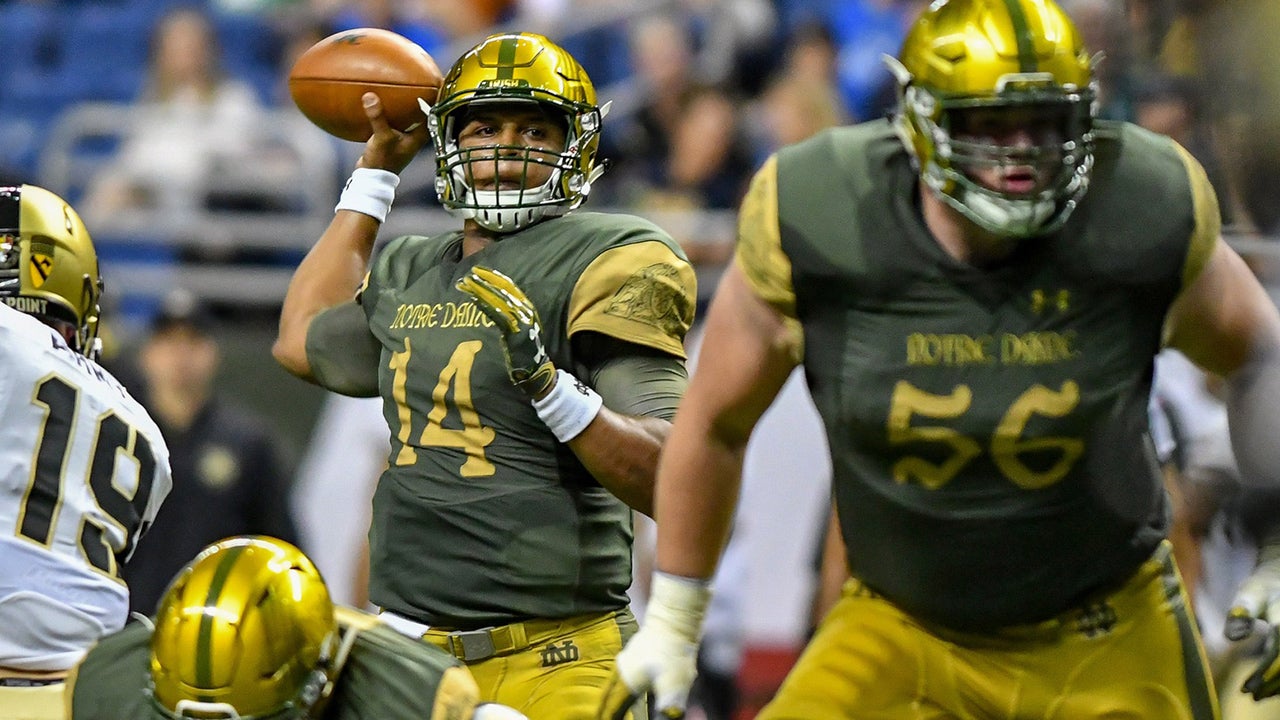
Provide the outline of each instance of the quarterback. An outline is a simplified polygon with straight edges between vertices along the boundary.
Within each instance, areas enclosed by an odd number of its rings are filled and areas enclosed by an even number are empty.
[[[0,187],[0,419],[0,627],[0,718],[62,719],[61,686],[67,672],[100,637],[123,627],[128,613],[128,590],[118,574],[171,488],[168,452],[158,428],[138,402],[96,361],[101,281],[95,247],[78,214],[60,197],[38,186]]]
[[[891,65],[901,87],[896,117],[829,131],[778,152],[760,168],[740,210],[738,251],[711,307],[700,361],[659,464],[656,574],[645,624],[620,655],[606,716],[629,695],[653,688],[660,711],[683,709],[713,569],[725,537],[746,439],[793,367],[802,363],[831,448],[835,502],[851,578],[762,718],[884,720],[943,718],[1215,720],[1219,710],[1191,614],[1166,541],[1168,507],[1147,430],[1153,357],[1166,343],[1228,381],[1232,430],[1241,439],[1277,426],[1280,314],[1242,260],[1220,239],[1216,198],[1198,162],[1172,141],[1127,124],[1095,121],[1092,59],[1067,15],[1051,0],[938,0],[922,12]],[[1237,443],[1237,454],[1263,477],[1276,478],[1275,442]]]
[[[595,156],[604,114],[588,76],[575,59],[544,36],[508,32],[486,38],[455,62],[421,128],[406,134],[388,128],[375,94],[364,98],[375,132],[337,205],[334,220],[299,266],[285,299],[274,355],[291,372],[343,394],[382,396],[392,447],[372,502],[369,597],[392,627],[446,649],[468,664],[485,699],[514,706],[535,720],[587,718],[593,713],[617,652],[636,627],[625,594],[631,580],[631,509],[652,514],[652,486],[658,451],[686,382],[683,339],[693,317],[694,273],[678,245],[655,225],[635,217],[578,211],[603,168]],[[459,232],[393,238],[369,261],[401,171],[430,137],[434,145],[439,199],[463,223]]]
[[[365,717],[386,720],[522,720],[524,716],[506,707],[478,703],[475,682],[457,660],[438,649],[410,640],[384,626],[372,614],[332,604],[325,582],[309,559],[293,545],[268,536],[239,536],[210,545],[179,571],[161,600],[154,620],[134,622],[95,645],[64,685],[71,720],[172,720],[186,717],[291,720],[354,720]]]

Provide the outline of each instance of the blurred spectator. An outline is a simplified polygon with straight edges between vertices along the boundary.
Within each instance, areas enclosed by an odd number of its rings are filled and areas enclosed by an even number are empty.
[[[335,601],[362,608],[367,604],[367,542],[373,493],[379,476],[386,467],[391,446],[387,423],[382,413],[381,398],[357,398],[328,393],[298,469],[292,493],[292,504],[304,547],[324,576]]]
[[[1208,94],[1205,107],[1219,139],[1226,167],[1241,195],[1241,203],[1248,217],[1241,219],[1248,228],[1272,237],[1280,233],[1280,195],[1274,191],[1280,184],[1280,69],[1273,56],[1274,39],[1280,35],[1280,4],[1272,0],[1235,0],[1231,2],[1213,2],[1211,9],[1200,16],[1199,45],[1200,70]]]
[[[138,208],[180,212],[192,210],[200,199],[204,178],[217,163],[254,163],[254,137],[262,109],[254,88],[244,81],[228,77],[222,71],[219,45],[210,17],[199,7],[180,7],[165,14],[153,29],[147,82],[133,118],[116,156],[94,177],[86,191],[85,217],[102,218],[119,211]]]
[[[377,27],[394,31],[417,43],[434,56],[447,57],[451,54],[447,44],[457,39],[483,33],[514,10],[515,1],[508,0],[312,0],[311,9],[314,16],[325,19],[334,31],[365,27]]]
[[[1134,46],[1136,39],[1128,30],[1125,5],[1114,0],[1062,0],[1060,4],[1066,13],[1071,16],[1082,36],[1085,46],[1095,53],[1095,74],[1098,84],[1098,115],[1103,118],[1115,120],[1134,121],[1130,83],[1136,54]]]
[[[781,147],[801,141],[825,128],[848,124],[851,120],[836,97],[828,92],[829,88],[801,77],[783,76],[769,86],[762,98],[761,110],[766,132],[765,138],[767,146],[759,149],[761,158]]]
[[[1201,98],[1197,81],[1192,78],[1161,73],[1152,73],[1135,79],[1132,87],[1133,121],[1146,129],[1168,136],[1180,144],[1201,163],[1218,196],[1223,223],[1229,226],[1233,221],[1233,210],[1239,206],[1234,190],[1223,170],[1221,161],[1209,129],[1202,119]]]
[[[602,185],[609,202],[635,207],[638,211],[734,207],[751,168],[738,125],[739,110],[735,98],[719,85],[701,81],[704,76],[696,70],[693,30],[678,13],[645,17],[631,29],[630,50],[635,73],[629,99],[619,101],[614,123],[618,129],[604,134],[602,154],[611,160],[611,178]]]
[[[220,399],[213,384],[220,362],[213,315],[190,294],[179,291],[167,297],[138,353],[138,396],[156,421],[170,448],[174,487],[149,532],[121,573],[131,589],[130,610],[150,615],[172,576],[204,546],[233,534],[266,534],[297,544],[297,533],[288,508],[289,483],[278,454],[278,440],[263,420]]]
[[[883,55],[896,56],[908,26],[926,4],[918,0],[793,0],[783,17],[789,17],[791,28],[806,23],[819,22],[826,26],[835,40],[837,50],[837,75],[846,111],[859,121],[882,117],[893,108],[896,98],[893,80],[882,60]]]
[[[738,126],[739,107],[734,98],[714,86],[698,86],[687,91],[681,99],[679,114],[681,118],[669,139],[670,147],[662,165],[655,167],[648,189],[636,198],[640,210],[653,206],[660,209],[735,208],[744,191],[747,178],[752,169],[744,151]]]
[[[835,90],[839,88],[837,74],[839,49],[830,30],[825,24],[818,22],[807,22],[797,26],[788,36],[784,53],[784,60],[779,74],[801,78],[807,81],[828,86]]]
[[[691,14],[697,41],[696,64],[702,74],[702,81],[730,89],[735,93],[756,94],[767,74],[757,70],[773,60],[770,56],[777,39],[778,16],[773,3],[766,0],[683,0],[683,8]]]
[[[1174,6],[1172,0],[1127,0],[1123,3],[1126,11],[1127,28],[1126,33],[1131,37],[1137,63],[1145,65],[1156,62],[1160,56],[1174,18]]]
[[[343,150],[360,146],[329,135],[305,118],[293,102],[288,85],[288,76],[297,58],[317,43],[332,34],[328,25],[309,18],[294,17],[291,22],[281,22],[270,75],[272,81],[265,89],[266,103],[261,125],[253,139],[253,159],[248,162],[216,162],[205,179],[202,203],[204,209],[304,213],[331,212],[333,191],[344,181],[347,163],[340,157]]]
[[[670,141],[682,119],[682,97],[695,83],[694,52],[691,31],[679,16],[663,14],[643,18],[629,28],[628,44],[633,75],[621,96],[616,98],[608,126],[601,138],[601,155],[610,161],[610,170],[599,188],[608,203],[616,204],[629,193],[627,187],[650,180],[657,174],[655,169],[664,165],[670,152]]]
[[[829,30],[821,23],[804,23],[793,29],[789,36],[782,65],[758,97],[749,102],[743,115],[753,167],[758,166],[767,156],[780,148],[800,141],[823,129],[851,123],[853,119],[846,110],[835,78],[836,48]]]

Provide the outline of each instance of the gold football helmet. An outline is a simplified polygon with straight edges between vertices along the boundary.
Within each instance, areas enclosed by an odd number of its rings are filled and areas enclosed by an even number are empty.
[[[436,150],[436,192],[443,206],[456,216],[475,219],[481,226],[499,233],[517,231],[549,216],[561,215],[581,205],[604,166],[596,164],[600,130],[607,108],[597,107],[595,89],[584,68],[566,51],[542,35],[531,33],[500,33],[489,36],[463,55],[445,76],[437,104],[428,111],[429,127]],[[457,140],[466,108],[481,103],[506,103],[535,101],[565,120],[567,137],[564,149],[557,155],[535,152],[523,146],[494,146],[460,149]],[[540,186],[515,189],[479,190],[473,186],[473,165],[480,163],[495,163],[499,160],[524,162],[526,175],[531,164],[552,166],[551,177]]]
[[[335,660],[339,634],[332,601],[319,571],[297,547],[280,540],[263,536],[248,536],[226,539],[208,547],[178,573],[159,604],[151,646],[152,702],[169,717],[229,718],[306,717],[320,711],[331,690],[341,662]]]
[[[928,7],[909,31],[897,60],[887,59],[901,86],[896,129],[918,166],[921,178],[943,201],[986,230],[1002,236],[1021,237],[1044,234],[1061,227],[1086,192],[1093,161],[1092,149],[1095,85],[1092,62],[1070,17],[1052,0],[939,0]],[[1009,173],[1013,168],[1028,168],[1038,180],[1026,192],[997,191],[975,180],[974,172],[987,168]],[[1025,123],[1024,140],[1004,145],[982,128],[1003,114],[1012,124]]]
[[[71,328],[69,341],[75,349],[89,357],[95,357],[100,347],[97,338],[102,284],[96,252],[89,234],[78,214],[66,201],[46,189],[31,185],[0,187],[0,298],[5,304],[36,317],[56,328]]]

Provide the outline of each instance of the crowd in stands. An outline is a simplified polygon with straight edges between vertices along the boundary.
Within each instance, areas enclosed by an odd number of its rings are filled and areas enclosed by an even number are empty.
[[[174,212],[186,202],[207,203],[209,180],[259,165],[257,187],[289,183],[287,160],[272,156],[261,112],[292,109],[284,80],[296,54],[331,32],[362,26],[388,27],[414,39],[446,65],[459,48],[493,26],[545,31],[583,60],[604,100],[614,100],[603,152],[612,162],[609,180],[599,184],[594,202],[639,210],[733,209],[749,174],[770,151],[831,125],[883,116],[894,106],[894,88],[881,56],[895,52],[908,22],[926,3],[921,0],[683,0],[637,4],[606,0],[201,0],[5,0],[0,7],[9,60],[0,70],[0,174],[9,179],[49,183],[42,160],[58,122],[71,110],[96,101],[123,104],[140,110],[111,143],[96,148],[111,159],[92,177],[78,176],[55,188],[82,202],[91,221],[136,206]],[[1232,227],[1270,235],[1280,223],[1280,205],[1268,191],[1280,166],[1280,112],[1280,72],[1262,72],[1266,40],[1280,24],[1280,12],[1263,0],[1070,0],[1065,4],[1100,54],[1101,116],[1139,121],[1184,143],[1206,165],[1223,199],[1224,217]],[[332,176],[342,178],[354,149],[332,139]],[[400,202],[435,203],[427,163],[421,183]],[[283,201],[265,209],[299,209]]]

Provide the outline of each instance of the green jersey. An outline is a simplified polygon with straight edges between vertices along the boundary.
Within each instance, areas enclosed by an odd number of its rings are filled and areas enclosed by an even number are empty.
[[[570,341],[576,332],[596,332],[683,359],[683,338],[693,317],[694,273],[678,244],[654,225],[633,216],[575,213],[514,233],[468,257],[461,257],[462,233],[396,238],[377,256],[359,300],[381,349],[380,391],[392,437],[389,465],[375,491],[370,537],[370,599],[382,608],[431,625],[465,628],[610,611],[624,607],[631,578],[631,511],[595,480],[567,446],[557,441],[524,394],[509,380],[499,331],[454,283],[475,264],[509,275],[540,311],[543,345],[557,367],[589,378]]]
[[[470,717],[478,701],[478,689],[466,668],[444,651],[391,630],[369,614],[346,608],[338,608],[338,619],[342,634],[357,633],[351,650],[338,675],[320,720],[445,720]],[[170,720],[150,696],[150,625],[138,621],[101,640],[87,655],[66,685],[71,711],[68,720]]]
[[[1122,581],[1148,557],[1165,534],[1167,509],[1160,473],[1147,435],[1147,408],[1153,365],[1168,308],[1180,291],[1202,268],[1218,236],[1216,202],[1200,167],[1172,142],[1129,125],[1099,123],[1091,188],[1064,228],[1051,235],[1022,241],[1007,260],[994,269],[978,269],[955,260],[933,239],[919,209],[916,172],[888,121],[831,131],[779,153],[758,175],[744,209],[742,241],[736,260],[757,292],[803,328],[803,365],[831,447],[837,507],[853,575],[915,616],[954,629],[975,630],[1047,619]]]

